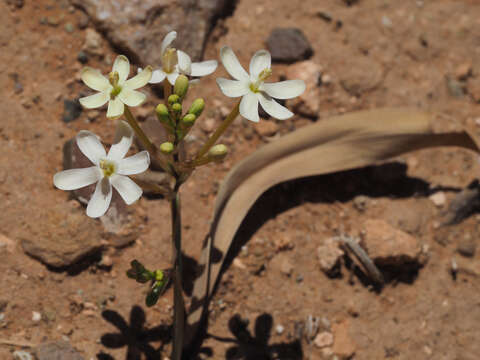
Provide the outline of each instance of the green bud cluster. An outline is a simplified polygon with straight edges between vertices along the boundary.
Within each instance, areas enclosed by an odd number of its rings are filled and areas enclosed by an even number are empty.
[[[150,307],[156,304],[160,296],[163,295],[170,280],[170,270],[159,270],[151,271],[145,268],[143,264],[136,260],[131,261],[131,267],[126,273],[128,277],[135,280],[139,283],[144,283],[151,282],[150,290],[146,298],[146,305]]]

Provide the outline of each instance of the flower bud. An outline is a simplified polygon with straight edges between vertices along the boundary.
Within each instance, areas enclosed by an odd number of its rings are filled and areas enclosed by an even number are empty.
[[[160,150],[163,154],[168,155],[172,153],[174,149],[174,145],[170,142],[165,142],[160,145]]]
[[[212,160],[216,162],[219,162],[223,160],[226,156],[228,152],[228,148],[223,144],[219,144],[214,146],[208,151],[207,157]]]
[[[178,95],[180,99],[184,98],[188,90],[189,85],[189,81],[187,77],[185,75],[181,74],[177,77],[177,78],[174,85],[174,94]]]
[[[179,95],[173,94],[168,97],[168,103],[171,107],[174,104],[179,102],[180,101],[180,97],[178,96]]]
[[[196,116],[193,114],[188,114],[184,116],[182,120],[182,124],[186,127],[192,127],[196,119]]]
[[[180,114],[182,111],[182,105],[179,103],[174,103],[172,106],[172,111],[176,114]]]
[[[169,112],[167,107],[163,104],[159,104],[155,109],[156,114],[159,121],[164,124],[169,124],[170,122]]]
[[[198,118],[201,114],[205,106],[205,103],[203,99],[201,98],[197,98],[192,104],[189,109],[188,113],[191,114],[195,115]]]

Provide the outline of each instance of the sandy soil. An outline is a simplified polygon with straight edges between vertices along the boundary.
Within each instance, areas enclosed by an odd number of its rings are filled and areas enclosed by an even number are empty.
[[[322,359],[326,351],[296,334],[309,315],[327,319],[337,340],[354,349],[354,359],[477,359],[480,349],[479,255],[463,259],[456,250],[463,241],[478,242],[479,217],[475,214],[455,226],[439,227],[440,215],[454,195],[478,176],[478,164],[472,154],[456,149],[438,149],[413,153],[395,160],[390,167],[381,166],[295,181],[271,189],[256,203],[239,232],[238,241],[246,245],[238,254],[239,262],[227,267],[211,306],[210,324],[201,357],[216,359]],[[82,66],[76,59],[85,39],[85,31],[77,26],[82,14],[62,1],[27,1],[21,10],[0,2],[0,83],[2,90],[0,136],[0,233],[15,242],[14,249],[1,248],[0,279],[0,359],[11,359],[11,352],[21,348],[4,342],[39,343],[66,338],[87,359],[126,359],[165,358],[170,352],[169,327],[172,315],[172,290],[168,291],[153,309],[143,306],[146,288],[133,282],[124,275],[134,257],[155,268],[167,267],[170,259],[169,208],[166,200],[142,198],[133,208],[143,218],[141,234],[133,245],[122,249],[107,248],[103,251],[114,261],[110,271],[98,266],[98,259],[89,259],[79,271],[55,271],[24,254],[19,244],[22,239],[59,233],[65,234],[63,217],[79,208],[76,202],[52,186],[52,174],[62,169],[62,145],[82,129],[113,136],[113,125],[101,115],[91,122],[86,111],[75,122],[62,122],[63,100],[76,98],[85,88],[77,75]],[[317,120],[348,111],[389,106],[405,106],[433,111],[444,130],[464,125],[475,135],[480,135],[480,90],[480,5],[474,0],[407,1],[361,0],[349,7],[342,1],[240,0],[232,17],[219,20],[205,51],[205,59],[217,58],[220,47],[230,43],[244,65],[255,51],[264,47],[271,30],[276,27],[301,27],[315,51],[311,60],[322,66],[332,83],[320,87],[320,112]],[[330,279],[320,271],[315,250],[324,240],[340,233],[359,234],[366,219],[382,219],[411,234],[429,247],[429,262],[413,276],[398,276],[378,293],[344,267],[340,278]],[[185,246],[188,256],[197,257],[206,234],[218,184],[233,164],[270,139],[252,131],[256,126],[238,120],[224,138],[232,153],[223,165],[202,167],[183,189]],[[220,122],[219,100],[228,109],[234,102],[222,96],[211,76],[191,93],[206,97],[209,119]],[[279,135],[314,121],[300,116],[277,125]],[[443,206],[435,206],[428,196],[434,188],[442,188],[447,200]],[[468,269],[453,279],[450,270],[453,256]],[[447,87],[447,79],[456,79],[463,92],[456,98]],[[88,65],[108,71],[108,61],[91,58]],[[367,206],[361,212],[353,205],[360,194],[368,197]],[[194,131],[199,145],[208,135],[200,127]],[[105,59],[113,59],[116,53],[104,42]],[[355,94],[343,84],[350,80],[360,84]],[[285,73],[287,65],[274,65],[277,78]],[[150,109],[159,101],[153,97],[143,108]],[[39,312],[43,319],[33,322],[31,312]],[[84,226],[100,226],[93,219]],[[464,79],[462,68],[472,69]],[[225,76],[225,70],[219,69],[215,76]],[[66,31],[66,24],[73,24],[73,32]],[[330,14],[331,22],[321,14]]]

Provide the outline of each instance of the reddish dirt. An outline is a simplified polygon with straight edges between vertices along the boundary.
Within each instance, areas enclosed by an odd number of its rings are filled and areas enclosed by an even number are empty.
[[[309,315],[328,318],[338,341],[355,349],[354,359],[478,359],[480,351],[479,270],[459,272],[455,281],[449,272],[453,256],[469,269],[479,269],[479,252],[472,258],[462,258],[455,252],[460,243],[469,239],[478,242],[479,217],[475,214],[457,225],[437,227],[444,207],[435,207],[424,189],[442,187],[449,202],[459,190],[478,177],[478,166],[473,154],[453,149],[437,149],[408,154],[387,165],[291,182],[268,191],[253,208],[239,232],[238,241],[248,244],[238,252],[238,261],[226,269],[211,305],[209,336],[204,343],[204,358],[221,359],[322,359],[322,349],[295,337],[295,324],[304,322]],[[85,31],[77,27],[81,11],[69,7],[67,1],[26,1],[23,9],[14,9],[1,2],[0,63],[0,83],[2,90],[0,137],[0,232],[17,243],[13,251],[1,248],[0,291],[0,358],[7,359],[22,346],[4,345],[9,341],[35,344],[66,338],[87,359],[125,359],[141,359],[154,352],[162,359],[169,355],[170,345],[162,343],[172,318],[172,290],[168,291],[154,308],[144,307],[145,287],[134,283],[124,275],[134,257],[153,268],[168,267],[171,254],[169,235],[169,206],[165,200],[143,198],[132,208],[147,220],[135,244],[120,250],[106,250],[113,260],[112,270],[102,270],[93,260],[79,272],[53,271],[23,253],[19,242],[40,232],[55,233],[72,204],[67,193],[54,189],[51,176],[62,169],[62,145],[82,129],[89,129],[107,139],[113,137],[113,124],[101,115],[91,123],[85,111],[79,119],[67,124],[62,121],[63,99],[75,99],[86,88],[78,79],[79,64],[76,58],[84,43]],[[205,51],[205,59],[218,58],[218,50],[227,43],[233,47],[244,66],[255,51],[264,47],[269,34],[274,27],[301,27],[314,49],[313,61],[321,65],[333,82],[320,88],[321,108],[317,122],[328,116],[354,110],[391,106],[407,106],[434,112],[441,130],[465,126],[476,136],[480,135],[480,105],[475,101],[480,80],[479,4],[475,1],[407,1],[361,0],[349,7],[342,1],[240,0],[232,17],[218,21]],[[366,219],[382,219],[416,237],[429,248],[430,260],[414,277],[396,278],[378,294],[344,267],[340,278],[330,279],[320,271],[315,249],[326,239],[340,233],[359,234]],[[185,247],[188,255],[197,258],[210,221],[218,183],[235,163],[269,140],[252,130],[256,125],[238,120],[222,141],[232,149],[229,158],[221,166],[207,166],[197,171],[182,190]],[[221,68],[192,91],[191,98],[200,94],[207,99],[207,117],[220,121],[219,100],[228,110],[235,102],[222,96],[215,84],[215,77],[227,75]],[[462,66],[472,67],[472,75],[458,82],[467,92],[457,99],[448,93],[446,77],[456,78]],[[114,323],[121,318],[145,340],[126,345]],[[279,124],[279,135],[313,122],[298,116]],[[249,320],[248,333],[230,331],[236,315]],[[354,79],[362,85],[356,95],[347,92],[341,82]],[[364,211],[356,210],[353,199],[360,194],[370,197]],[[111,67],[106,62],[91,58],[89,65],[106,71]],[[24,91],[15,93],[13,74],[18,74]],[[56,26],[40,24],[43,17],[54,17],[60,23]],[[287,65],[274,65],[274,75],[284,75]],[[205,132],[196,128],[197,146],[207,137]],[[144,322],[136,326],[129,321],[132,313],[137,320],[144,315]],[[152,96],[143,109],[151,109],[159,100]],[[115,54],[105,41],[105,54],[112,60]],[[32,311],[42,313],[42,321],[32,322]],[[319,11],[332,15],[330,23],[318,15]],[[271,335],[262,334],[261,327],[267,330],[272,321]],[[72,34],[65,30],[66,23],[75,25]],[[372,83],[370,75],[379,73],[379,80]],[[278,324],[285,329],[277,333]]]

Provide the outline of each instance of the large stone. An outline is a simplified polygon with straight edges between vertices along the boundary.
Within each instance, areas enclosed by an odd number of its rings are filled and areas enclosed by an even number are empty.
[[[333,352],[341,359],[351,359],[354,355],[356,351],[356,344],[353,340],[349,333],[350,326],[348,320],[343,321],[332,325],[332,330],[334,337]]]
[[[68,342],[64,341],[58,341],[39,345],[35,350],[35,355],[38,360],[85,360]]]
[[[271,53],[272,59],[275,62],[292,63],[298,61],[305,60],[311,57],[313,53],[313,49],[305,36],[301,30],[297,28],[274,28],[267,40],[267,45],[268,49]]]
[[[113,46],[125,53],[134,61],[142,65],[150,64],[157,67],[161,61],[161,55],[160,50],[163,37],[169,32],[175,30],[179,33],[174,46],[186,52],[195,60],[199,60],[202,56],[204,45],[215,19],[228,12],[235,4],[236,0],[179,0],[175,1],[169,0],[72,0],[73,4],[83,9],[89,16],[99,32],[103,33]]]
[[[69,266],[80,260],[86,256],[95,252],[101,248],[101,241],[100,237],[101,231],[97,221],[86,216],[85,211],[75,200],[44,209],[41,219],[37,219],[36,225],[31,227],[28,238],[21,238],[21,244],[25,252],[35,258],[51,266],[60,268]]]
[[[422,248],[416,238],[404,232],[393,227],[383,220],[375,219],[370,219],[365,222],[362,243],[370,257],[379,265],[388,265],[399,266],[407,264],[417,263],[421,264],[425,261]]]

